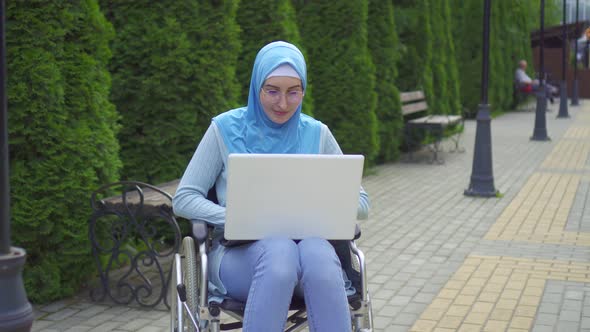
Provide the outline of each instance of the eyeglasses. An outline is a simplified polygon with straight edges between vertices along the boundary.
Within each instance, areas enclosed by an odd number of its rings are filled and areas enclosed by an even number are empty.
[[[300,103],[304,95],[303,91],[297,90],[287,91],[286,93],[282,93],[281,91],[274,89],[262,88],[262,90],[266,95],[272,103],[279,103],[283,95],[285,95],[287,103],[291,104]]]

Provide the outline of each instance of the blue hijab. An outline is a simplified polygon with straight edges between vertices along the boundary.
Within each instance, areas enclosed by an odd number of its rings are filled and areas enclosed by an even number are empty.
[[[291,118],[283,124],[277,124],[271,121],[264,112],[259,97],[260,91],[267,77],[271,73],[279,66],[283,64],[288,64],[292,66],[301,78],[302,86],[305,92],[307,82],[306,75],[306,66],[304,58],[299,49],[293,45],[282,41],[269,43],[259,51],[256,57],[252,73],[247,106],[231,110],[214,117],[213,121],[220,131],[229,153],[297,153],[318,154],[319,150],[321,123],[313,118],[301,113],[301,104]]]

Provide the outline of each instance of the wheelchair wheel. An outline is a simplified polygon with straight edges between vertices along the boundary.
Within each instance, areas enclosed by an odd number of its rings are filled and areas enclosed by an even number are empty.
[[[367,291],[367,300],[366,304],[363,304],[357,313],[353,315],[352,326],[354,332],[373,332],[372,306],[370,298],[370,295]]]
[[[177,275],[177,269],[178,265],[177,260],[179,263],[181,259],[179,254],[175,254],[173,258],[172,265],[172,273],[169,285],[169,291],[168,291],[170,310],[170,332],[177,332],[178,326],[178,295],[177,288],[178,280],[182,277]]]
[[[183,258],[182,261],[183,281],[187,290],[187,304],[196,319],[197,323],[199,323],[198,308],[198,295],[200,283],[198,269],[199,259],[195,249],[194,239],[190,237],[185,237],[183,240],[181,254]],[[196,331],[187,314],[185,318],[185,326],[187,327],[186,331],[190,332],[194,332]]]
[[[367,311],[364,317],[364,325],[365,331],[372,331],[373,325],[372,308],[372,304],[370,294],[368,290],[367,291]]]
[[[180,253],[175,255],[172,268],[172,277],[170,281],[170,285],[169,292],[170,296],[169,300],[170,306],[170,331],[175,332],[195,332],[196,330],[190,318],[183,307],[178,308],[178,295],[177,286],[180,279],[186,288],[186,303],[198,323],[199,323],[198,310],[198,298],[199,276],[197,272],[198,260],[195,249],[194,240],[190,237],[185,237],[182,243],[182,247]],[[178,331],[178,320],[180,316],[183,323],[183,331]]]

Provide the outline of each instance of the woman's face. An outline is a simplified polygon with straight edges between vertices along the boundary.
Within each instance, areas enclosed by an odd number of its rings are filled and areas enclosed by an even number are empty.
[[[293,115],[301,103],[304,94],[300,78],[284,76],[273,76],[266,80],[260,92],[260,99],[264,112],[270,120],[277,124],[282,124],[288,121]]]

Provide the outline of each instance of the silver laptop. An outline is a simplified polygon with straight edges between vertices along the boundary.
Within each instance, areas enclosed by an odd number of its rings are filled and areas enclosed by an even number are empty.
[[[354,235],[364,160],[363,155],[313,155],[291,154],[229,154],[228,165],[225,236],[226,240],[255,240],[271,236],[283,236],[295,239],[301,239],[309,237],[320,237],[331,240],[342,239],[352,239]]]

